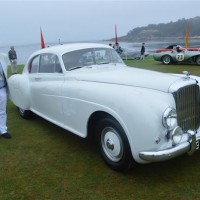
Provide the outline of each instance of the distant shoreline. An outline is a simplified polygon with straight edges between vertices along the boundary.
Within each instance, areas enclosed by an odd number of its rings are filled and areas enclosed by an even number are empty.
[[[186,41],[185,40],[185,37],[181,36],[182,37],[155,37],[151,38],[153,37],[145,38],[136,38],[132,40],[127,40],[122,38],[121,40],[120,38],[118,39],[122,42],[132,43],[130,42],[145,42],[143,41],[150,42],[172,42],[177,41],[177,43],[182,42]],[[194,37],[189,37],[189,41],[194,42],[195,42],[195,41],[200,39],[200,36],[192,36]]]

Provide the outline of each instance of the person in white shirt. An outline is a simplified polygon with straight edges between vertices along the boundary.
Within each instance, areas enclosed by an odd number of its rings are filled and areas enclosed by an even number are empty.
[[[0,54],[0,134],[3,138],[10,139],[11,137],[11,136],[7,131],[7,115],[6,111],[7,99],[7,65],[7,61],[6,63],[7,58],[6,55]]]

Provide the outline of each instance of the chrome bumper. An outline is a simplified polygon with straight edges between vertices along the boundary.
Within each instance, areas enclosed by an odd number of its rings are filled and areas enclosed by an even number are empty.
[[[190,136],[190,138],[188,142],[185,142],[179,145],[172,147],[172,148],[159,151],[155,151],[141,152],[139,153],[139,157],[144,160],[146,161],[155,162],[163,161],[171,159],[179,156],[185,153],[187,153],[190,155],[192,155],[199,147],[199,145],[197,143],[196,133],[193,131],[188,131],[188,133]]]

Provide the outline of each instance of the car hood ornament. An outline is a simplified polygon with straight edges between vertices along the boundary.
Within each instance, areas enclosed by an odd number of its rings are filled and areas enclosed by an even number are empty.
[[[186,76],[182,77],[187,80],[191,78],[190,77],[191,73],[187,71],[182,71],[182,73]]]

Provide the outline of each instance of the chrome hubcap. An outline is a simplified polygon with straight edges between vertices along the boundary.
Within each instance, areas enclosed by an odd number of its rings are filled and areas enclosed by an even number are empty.
[[[165,57],[164,59],[164,63],[168,64],[170,62],[170,58],[169,57]]]
[[[103,150],[107,157],[114,162],[116,162],[120,161],[123,155],[123,144],[120,136],[116,130],[111,127],[105,127],[107,128],[103,129],[101,136],[101,142]]]
[[[111,139],[107,139],[106,144],[107,148],[111,150],[114,150],[114,144],[112,140]]]

